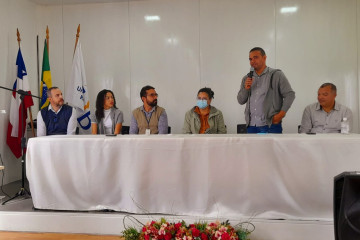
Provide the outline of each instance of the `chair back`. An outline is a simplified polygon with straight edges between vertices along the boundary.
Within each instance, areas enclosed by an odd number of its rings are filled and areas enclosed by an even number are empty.
[[[128,126],[122,126],[121,130],[121,134],[124,135],[128,135],[129,133],[130,127]]]
[[[246,124],[237,124],[237,133],[240,134],[246,134],[247,132],[247,128]]]

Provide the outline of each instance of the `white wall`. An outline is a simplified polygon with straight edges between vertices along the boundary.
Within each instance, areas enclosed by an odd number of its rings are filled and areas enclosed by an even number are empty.
[[[279,14],[276,17],[276,32],[277,36],[276,47],[276,67],[284,69],[288,77],[292,81],[292,85],[296,92],[297,97],[292,107],[291,113],[286,122],[288,126],[297,122],[300,124],[302,110],[310,103],[316,101],[318,87],[325,82],[332,82],[338,87],[337,100],[352,109],[354,116],[354,130],[358,132],[358,123],[359,106],[358,65],[357,54],[358,50],[357,37],[357,15],[356,10],[357,2],[354,0],[338,1],[334,0],[317,0],[315,1],[295,1],[299,9],[298,13],[289,15]],[[289,5],[289,1],[277,1],[277,9]]]
[[[27,0],[0,0],[0,31],[7,34],[0,34],[0,64],[5,71],[0,71],[0,84],[10,87],[13,81],[10,73],[14,67],[16,52],[16,36],[11,34],[17,27],[22,28],[23,43],[22,48],[26,65],[29,73],[33,92],[37,93],[36,60],[35,38],[38,33],[40,40],[40,66],[42,59],[42,54],[46,25],[50,28],[50,61],[53,83],[66,91],[65,86],[70,74],[77,25],[81,24],[80,38],[83,51],[92,111],[94,111],[95,99],[98,92],[104,88],[113,89],[117,100],[117,105],[125,114],[125,126],[130,124],[131,110],[140,105],[139,92],[142,86],[149,84],[154,86],[159,94],[159,105],[165,107],[173,133],[181,133],[185,112],[193,106],[198,88],[206,86],[211,87],[215,92],[214,106],[222,110],[229,133],[236,133],[236,123],[244,123],[244,107],[238,104],[236,98],[241,78],[249,71],[248,52],[253,46],[261,46],[266,50],[268,57],[268,66],[283,69],[297,95],[295,101],[284,121],[284,133],[295,133],[301,120],[302,112],[306,105],[316,101],[318,87],[325,82],[334,82],[338,88],[338,101],[350,107],[354,114],[354,131],[359,132],[359,74],[360,66],[358,61],[360,41],[359,26],[360,0],[273,0],[150,0],[95,4],[55,5],[37,5]],[[0,91],[1,109],[8,109],[7,103],[9,96],[4,91]],[[0,115],[0,127],[5,130],[0,137],[5,138],[8,115]],[[281,13],[282,7],[298,6],[298,12],[285,14]],[[143,17],[147,15],[160,15],[160,21],[147,23]],[[7,146],[1,141],[0,149],[10,159]]]
[[[240,106],[237,101],[237,94],[240,88],[241,80],[243,76],[249,72],[250,67],[248,59],[248,54],[250,49],[257,46],[263,47],[267,54],[267,65],[271,67],[275,67],[276,59],[275,46],[275,39],[274,2],[266,0],[258,0],[254,1],[250,0],[243,1],[229,0],[222,1],[212,0],[202,0],[200,3],[200,22],[201,72],[201,86],[209,86],[215,91],[215,97],[213,105],[217,107],[223,111],[227,127],[229,133],[236,133],[236,124],[245,123],[244,113],[245,105]],[[287,128],[287,120],[285,120],[285,132],[295,132],[291,129]],[[284,69],[285,75],[289,73]],[[289,79],[292,85],[292,79]],[[195,97],[195,88],[194,90],[194,99]],[[193,104],[193,100],[189,105]],[[292,110],[288,113],[291,114]]]

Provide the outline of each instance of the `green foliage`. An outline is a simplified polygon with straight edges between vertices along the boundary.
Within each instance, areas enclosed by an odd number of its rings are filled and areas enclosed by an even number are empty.
[[[181,223],[184,228],[186,225],[187,225],[185,221],[183,220],[182,219]]]
[[[201,232],[205,232],[207,224],[206,222],[199,222],[194,224],[199,231]]]
[[[136,231],[138,230],[133,227],[132,227],[125,229],[122,233],[125,239],[126,240],[138,240],[140,236],[140,232]]]
[[[225,221],[220,224],[223,225],[227,226],[230,225],[230,221],[228,220]]]
[[[245,231],[242,229],[238,229],[236,232],[236,233],[239,238],[239,240],[248,240],[248,238],[247,238],[249,234],[249,232]]]

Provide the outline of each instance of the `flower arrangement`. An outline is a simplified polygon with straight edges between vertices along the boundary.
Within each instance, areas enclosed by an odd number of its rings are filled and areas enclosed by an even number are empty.
[[[183,221],[175,223],[169,223],[163,218],[159,221],[152,221],[143,226],[141,231],[139,231],[133,227],[127,228],[122,232],[125,240],[250,240],[249,235],[255,228],[252,223],[242,223],[235,226],[231,226],[228,220],[221,223],[217,221],[212,223],[200,222],[188,225]],[[252,230],[243,227],[244,224],[251,226]]]

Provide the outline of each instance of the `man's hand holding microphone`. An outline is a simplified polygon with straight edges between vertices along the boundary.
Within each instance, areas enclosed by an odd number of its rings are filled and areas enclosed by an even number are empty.
[[[253,77],[254,69],[252,66],[250,69],[250,71],[247,76],[247,79],[245,81],[245,88],[246,90],[250,90],[253,80],[252,77]]]

